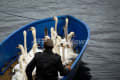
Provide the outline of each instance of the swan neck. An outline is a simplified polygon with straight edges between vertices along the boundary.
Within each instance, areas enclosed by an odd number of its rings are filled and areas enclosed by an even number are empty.
[[[37,45],[38,44],[33,44],[33,53],[36,53]]]
[[[21,52],[24,56],[24,52],[25,52],[23,47],[24,46],[20,47]]]
[[[65,28],[65,36],[67,42],[68,40],[67,38],[68,34],[68,21],[66,21]]]
[[[36,38],[36,31],[34,30],[32,31],[34,43],[37,43]]]
[[[27,53],[27,46],[26,37],[26,33],[24,33],[24,43],[25,53]]]
[[[56,20],[55,23],[55,30],[57,34],[57,28],[58,20]]]

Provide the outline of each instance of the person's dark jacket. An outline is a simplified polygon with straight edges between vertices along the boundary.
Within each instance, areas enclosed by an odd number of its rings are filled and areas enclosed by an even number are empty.
[[[52,51],[50,50],[46,50],[42,53],[36,53],[35,57],[34,57],[30,63],[28,65],[26,69],[26,74],[28,78],[28,80],[33,80],[32,77],[32,72],[35,67],[36,67],[36,73],[35,80],[58,80],[58,71],[59,71],[61,76],[67,75],[66,74],[70,71],[67,69],[65,69],[62,63],[61,58],[59,55],[52,53]]]

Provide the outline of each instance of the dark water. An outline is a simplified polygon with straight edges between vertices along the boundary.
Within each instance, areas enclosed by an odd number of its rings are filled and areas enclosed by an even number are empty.
[[[75,17],[80,19],[85,22],[90,26],[91,34],[91,38],[89,41],[88,46],[83,57],[83,61],[87,62],[88,63],[87,67],[89,67],[91,71],[90,72],[92,76],[92,79],[90,80],[120,80],[120,0],[58,0],[60,1],[56,0],[0,0],[0,41],[4,40],[8,35],[23,25],[27,24],[37,19],[47,18],[48,17],[58,15],[63,15],[67,14],[75,16]]]

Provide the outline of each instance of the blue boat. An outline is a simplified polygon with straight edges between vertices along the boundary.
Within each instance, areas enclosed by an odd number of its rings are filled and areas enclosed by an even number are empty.
[[[55,20],[54,22],[53,17],[49,17],[51,18],[43,19],[39,20],[31,23],[24,26],[23,26],[11,34],[4,40],[0,43],[0,74],[3,75],[8,68],[15,62],[19,55],[20,50],[16,49],[16,46],[18,46],[18,44],[22,44],[22,45],[24,44],[23,33],[24,30],[28,30],[31,26],[34,26],[36,28],[37,38],[38,39],[42,39],[44,36],[44,29],[47,28],[48,28],[48,34],[50,37],[50,29],[52,26],[53,28],[55,24]],[[63,28],[65,24],[65,18],[68,18],[69,20],[68,28],[68,32],[72,32],[71,31],[75,32],[75,37],[73,37],[73,39],[76,43],[80,43],[78,44],[76,44],[75,49],[79,54],[75,60],[71,67],[72,69],[72,71],[66,76],[64,76],[62,80],[66,80],[69,79],[74,76],[75,72],[77,71],[79,66],[80,60],[83,54],[88,42],[90,34],[88,26],[83,22],[77,19],[72,16],[68,15],[63,15],[65,16],[57,16],[59,21],[58,22],[58,26],[57,31],[60,36],[64,36],[64,32]],[[27,31],[27,40],[28,52],[31,49],[33,44],[32,45],[33,38],[31,37],[32,35],[33,34],[29,31]],[[42,42],[40,42],[41,47],[42,46]]]

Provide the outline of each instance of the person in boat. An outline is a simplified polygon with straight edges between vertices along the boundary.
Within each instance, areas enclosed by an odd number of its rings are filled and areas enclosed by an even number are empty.
[[[27,66],[26,69],[26,73],[28,80],[33,80],[32,76],[32,72],[35,67],[36,67],[36,71],[35,80],[58,80],[58,71],[59,71],[61,76],[64,76],[68,74],[71,70],[70,66],[63,66],[61,59],[61,57],[59,55],[55,54],[52,52],[53,44],[52,40],[49,39],[44,42],[44,46],[45,50],[41,53],[40,52],[36,53],[34,58],[32,60]]]

